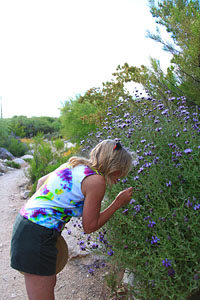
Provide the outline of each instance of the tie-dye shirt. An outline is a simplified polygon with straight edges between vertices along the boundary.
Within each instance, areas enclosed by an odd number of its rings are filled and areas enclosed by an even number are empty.
[[[55,171],[51,173],[45,182],[40,188],[28,201],[22,208],[20,211],[20,214],[31,221],[38,224],[49,228],[58,230],[59,232],[63,230],[66,222],[67,222],[73,217],[78,217],[82,216],[84,200],[84,196],[81,190],[81,184],[84,178],[90,175],[99,174],[96,170],[93,170],[88,167],[84,165],[79,165],[71,169],[67,163],[61,166]]]

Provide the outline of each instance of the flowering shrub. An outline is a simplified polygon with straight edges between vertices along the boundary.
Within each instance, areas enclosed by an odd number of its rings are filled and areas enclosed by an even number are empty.
[[[199,179],[200,175],[199,164],[200,141],[199,136],[199,109],[187,107],[185,97],[171,97],[168,91],[168,103],[148,97],[141,99],[123,101],[109,108],[108,113],[101,130],[90,134],[90,138],[82,142],[84,152],[96,142],[108,138],[116,139],[131,151],[135,151],[137,155],[132,171],[107,193],[106,206],[110,203],[120,190],[133,186],[133,198],[128,206],[118,210],[98,236],[101,251],[107,254],[111,261],[122,269],[127,269],[134,274],[134,286],[130,288],[130,293],[138,299],[158,300],[163,299],[183,300],[188,299],[195,293],[200,291],[200,253],[199,249],[200,215]]]

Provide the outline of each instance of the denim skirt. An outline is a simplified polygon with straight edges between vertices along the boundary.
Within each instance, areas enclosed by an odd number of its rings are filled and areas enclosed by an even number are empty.
[[[60,234],[57,230],[51,229],[45,227],[32,222],[22,216],[18,214],[14,223],[11,244],[11,267],[19,271],[39,275],[48,276],[56,274],[56,262],[58,250],[57,251],[56,244],[57,240]]]

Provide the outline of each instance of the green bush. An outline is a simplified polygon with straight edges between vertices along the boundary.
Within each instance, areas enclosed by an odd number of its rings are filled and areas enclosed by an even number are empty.
[[[8,139],[5,146],[8,151],[12,153],[15,157],[19,157],[24,155],[28,149],[28,146],[27,145],[23,143],[19,140],[13,137],[9,138]]]
[[[64,141],[60,139],[56,139],[54,142],[54,146],[55,146],[57,151],[64,149]]]
[[[13,161],[8,161],[7,160],[6,165],[13,168],[20,169],[21,168],[20,164],[17,163]]]
[[[200,167],[199,153],[200,149],[199,130],[199,109],[189,109],[186,105],[184,96],[177,99],[169,97],[167,104],[151,98],[136,101],[137,107],[132,111],[128,102],[123,102],[119,105],[110,107],[102,130],[91,135],[97,143],[100,139],[115,138],[131,151],[135,151],[137,155],[135,165],[129,175],[107,192],[107,205],[112,201],[119,191],[133,185],[133,198],[128,206],[117,211],[105,227],[106,233],[102,229],[98,234],[98,238],[101,243],[101,252],[106,253],[109,259],[121,269],[134,274],[134,286],[129,288],[129,293],[139,300],[184,300],[189,299],[196,292],[200,292],[200,254],[199,250],[200,244],[199,234],[200,228],[200,202],[199,197]],[[87,146],[90,142],[88,139],[84,142]]]

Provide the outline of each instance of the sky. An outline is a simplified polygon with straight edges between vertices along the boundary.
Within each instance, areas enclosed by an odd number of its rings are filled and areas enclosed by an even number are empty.
[[[171,56],[163,50],[161,45],[146,37],[146,30],[155,31],[156,25],[148,6],[148,0],[13,0],[0,0],[0,104],[2,101],[2,112],[4,118],[9,118],[15,115],[34,116],[46,116],[59,117],[62,106],[68,99],[74,99],[78,95],[82,95],[89,89],[93,87],[100,87],[103,82],[110,80],[118,65],[123,65],[126,61],[130,66],[150,65],[149,56],[160,59],[161,67],[165,70],[169,65]]]

